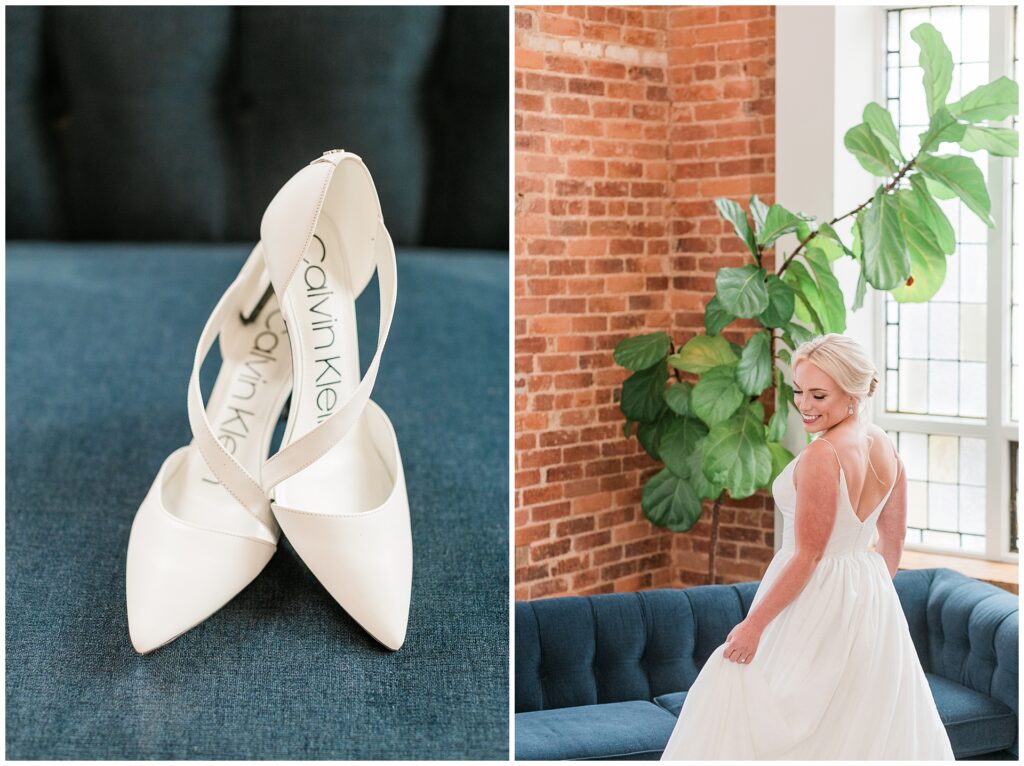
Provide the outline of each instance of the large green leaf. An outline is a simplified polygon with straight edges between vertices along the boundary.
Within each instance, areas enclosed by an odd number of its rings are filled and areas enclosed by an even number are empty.
[[[767,309],[759,315],[758,319],[765,327],[781,327],[793,317],[795,296],[792,288],[773,273],[767,279],[766,288],[768,293],[769,303]]]
[[[684,416],[693,414],[690,403],[692,388],[691,383],[684,381],[679,381],[668,387],[664,393],[664,398],[667,405],[672,412]]]
[[[755,227],[755,233],[757,239],[761,236],[769,209],[767,205],[760,200],[757,195],[754,195],[749,202],[749,208]]]
[[[622,386],[620,407],[627,419],[644,422],[654,422],[665,408],[663,393],[668,373],[665,365],[655,365],[644,370],[636,372],[625,380]]]
[[[669,336],[664,332],[653,333],[627,338],[618,343],[613,354],[615,362],[625,368],[634,371],[642,370],[664,361],[669,352],[671,343]]]
[[[833,274],[829,260],[824,252],[815,246],[805,249],[805,259],[811,267],[817,282],[821,299],[821,306],[816,308],[827,332],[832,333],[843,333],[846,328],[846,312],[843,294],[837,278]]]
[[[911,39],[919,45],[920,49],[919,63],[924,72],[923,81],[929,114],[933,114],[938,108],[944,105],[951,85],[953,69],[952,57],[940,34],[934,26],[929,23],[924,23],[911,30]]]
[[[863,254],[866,281],[878,290],[890,290],[904,282],[910,270],[910,265],[900,221],[899,207],[893,195],[883,195],[881,186],[876,192],[871,204],[865,211],[860,221],[863,244]]]
[[[859,271],[857,285],[856,284],[854,299],[850,310],[857,311],[862,307],[866,293],[866,280],[864,272],[863,264],[859,264]]]
[[[665,431],[674,419],[673,413],[666,408],[654,423],[640,422],[637,428],[637,438],[647,453],[655,460],[662,460],[658,451],[661,437]]]
[[[675,354],[668,358],[668,363],[673,367],[680,370],[693,373],[701,374],[717,366],[736,362],[738,358],[725,338],[718,336],[697,335],[689,341]]]
[[[873,101],[865,106],[863,113],[863,119],[893,160],[903,163],[906,161],[900,149],[898,134],[891,115],[886,109]]]
[[[688,478],[691,485],[700,498],[714,500],[721,495],[723,488],[720,484],[716,484],[707,478],[704,468],[704,446],[707,438],[700,440],[688,457]]]
[[[783,278],[794,289],[796,297],[795,310],[796,317],[801,321],[813,324],[818,333],[826,333],[825,324],[820,312],[823,306],[823,300],[817,284],[802,261],[794,260],[789,263]]]
[[[830,260],[836,260],[843,253],[853,258],[857,257],[851,248],[848,248],[834,228],[827,223],[823,223],[819,229],[819,233],[823,237],[822,242],[830,244],[835,243],[841,252],[841,254],[834,257],[831,251],[826,250]]]
[[[716,291],[721,306],[727,311],[737,317],[752,318],[764,311],[768,305],[768,294],[765,284],[766,274],[765,270],[753,264],[735,268],[720,268],[716,275]]]
[[[930,178],[925,178],[928,190],[934,199],[943,200],[951,200],[957,198],[957,194],[942,184]]]
[[[992,82],[975,89],[948,107],[952,114],[971,123],[976,123],[986,120],[1002,120],[1012,115],[1016,115],[1019,107],[1019,96],[1018,83],[1003,76]]]
[[[758,395],[771,384],[772,369],[771,348],[771,341],[769,333],[764,331],[760,331],[753,334],[745,345],[736,369],[736,377],[740,390],[749,395]]]
[[[725,198],[716,198],[715,203],[721,216],[732,224],[736,233],[747,245],[752,254],[758,259],[760,255],[754,234],[746,217],[746,213],[739,203]]]
[[[736,363],[713,368],[702,374],[691,395],[691,407],[694,413],[710,427],[730,417],[742,403],[745,397],[736,379]]]
[[[708,303],[705,308],[705,315],[704,320],[706,331],[709,336],[713,336],[717,335],[730,323],[736,318],[727,311],[726,311],[718,298],[716,293]]]
[[[704,438],[708,434],[708,429],[701,421],[694,417],[679,416],[674,418],[661,437],[658,449],[660,457],[668,468],[681,478],[688,478],[689,474],[687,460],[699,440]]]
[[[769,439],[767,447],[771,455],[771,460],[772,466],[769,484],[773,484],[775,480],[795,457],[793,454],[779,444]]]
[[[787,421],[789,405],[793,400],[792,388],[787,385],[779,368],[775,368],[775,396],[774,400],[775,410],[770,418],[766,434],[767,441],[780,442],[785,435],[787,428]]]
[[[919,174],[914,174],[910,176],[911,186],[920,199],[922,211],[925,215],[927,224],[932,231],[941,250],[947,255],[952,255],[956,247],[956,234],[945,213],[934,200],[929,191],[925,178]]]
[[[756,403],[743,407],[728,419],[714,426],[705,441],[705,475],[713,482],[722,484],[734,499],[749,497],[768,483],[771,475],[771,455],[764,438],[763,409]]]
[[[695,525],[701,516],[702,502],[687,480],[679,478],[666,468],[649,479],[642,492],[641,505],[644,514],[653,524],[679,532],[686,532]]]
[[[899,207],[902,227],[911,265],[910,274],[905,284],[891,290],[893,297],[900,302],[925,302],[931,299],[942,285],[946,274],[946,257],[930,224],[931,212],[914,188],[899,190],[895,196]]]
[[[855,157],[864,169],[876,176],[886,176],[896,172],[896,166],[882,142],[875,134],[867,123],[861,123],[848,130],[844,136],[844,145]]]
[[[984,150],[995,156],[1017,157],[1019,153],[1019,135],[1016,130],[994,127],[982,127],[968,126],[965,131],[960,143],[962,149],[970,152]]]
[[[921,151],[929,151],[937,147],[943,142],[958,142],[963,138],[967,126],[959,121],[944,107],[940,107],[931,117],[928,130],[920,135]]]
[[[794,322],[789,322],[785,328],[785,332],[791,336],[794,342],[791,346],[794,350],[800,345],[815,338],[815,333]]]
[[[763,226],[757,238],[758,243],[766,247],[785,234],[795,232],[802,218],[792,213],[779,204],[774,204],[768,209]]]
[[[925,175],[939,182],[956,193],[957,196],[991,228],[995,225],[990,215],[991,203],[982,173],[973,160],[967,156],[951,155],[923,155],[918,159],[917,167]]]

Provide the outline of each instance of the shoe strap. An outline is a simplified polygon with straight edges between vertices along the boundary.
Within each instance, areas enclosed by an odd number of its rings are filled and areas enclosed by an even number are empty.
[[[344,403],[329,416],[312,429],[283,448],[263,464],[260,477],[264,491],[268,493],[274,487],[310,465],[345,437],[358,421],[370,397],[378,372],[381,357],[392,323],[397,293],[397,270],[395,252],[392,240],[378,211],[375,233],[366,250],[372,251],[373,263],[378,275],[380,313],[376,351],[360,382]],[[308,246],[308,240],[297,253],[292,253],[285,265],[290,279],[284,284],[274,283],[278,296],[286,295],[288,285],[295,276],[294,261],[296,265]],[[326,154],[317,162],[328,161],[335,165],[344,158],[362,161],[353,155],[339,152]],[[368,193],[376,194],[367,172]],[[268,260],[284,255],[278,252],[272,255],[268,252]],[[356,284],[355,288],[359,293],[366,284]],[[322,188],[326,191],[329,177]],[[275,276],[275,270],[270,268],[271,276]]]
[[[276,529],[268,498],[257,481],[228,451],[217,437],[207,416],[200,386],[200,369],[215,341],[229,322],[236,322],[243,308],[240,297],[253,291],[260,280],[263,268],[261,247],[258,243],[237,277],[222,296],[208,319],[198,342],[188,389],[188,414],[194,440],[207,466],[221,484],[244,508],[269,530]]]

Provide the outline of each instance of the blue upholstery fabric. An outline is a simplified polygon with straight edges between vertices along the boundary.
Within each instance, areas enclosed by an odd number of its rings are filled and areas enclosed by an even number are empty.
[[[656,704],[675,716],[679,715],[686,698],[687,692],[683,691],[659,696],[653,700]]]
[[[743,619],[756,591],[756,582],[732,586],[700,586],[680,591],[658,590],[635,593],[552,599],[516,603],[516,711],[541,710],[637,699],[650,700],[659,695],[688,688],[713,649],[722,643],[731,628]]]
[[[955,752],[959,756],[975,755],[1013,747],[1017,735],[1017,716],[1009,707],[987,695],[935,674],[925,674]]]
[[[495,192],[499,187],[508,188],[508,158],[493,150],[493,143],[508,137],[508,72],[503,66],[479,65],[482,61],[508,59],[508,30],[492,21],[493,8],[468,6],[447,9],[447,21],[429,89],[426,93],[428,119],[433,137],[431,159],[431,187],[426,203],[426,219],[424,223],[424,244],[466,247],[496,246],[492,232],[501,228],[508,215],[508,200]]]
[[[63,234],[63,229],[58,215],[59,205],[54,159],[47,144],[47,105],[38,95],[44,91],[43,20],[44,8],[36,6],[20,6],[6,9],[6,195],[8,200],[7,231],[18,230],[18,236],[38,238]]]
[[[109,237],[114,230],[120,240],[223,240],[226,230],[227,165],[223,159],[229,135],[221,128],[222,91],[232,29],[229,7],[84,7],[66,6],[49,9],[57,75],[66,93],[68,116],[60,134],[61,167],[66,171],[66,204],[69,232],[81,239]]]
[[[263,210],[281,185],[297,170],[320,154],[309,147],[345,148],[363,157],[374,176],[393,241],[400,243],[418,242],[427,177],[428,139],[419,93],[441,33],[443,9],[437,6],[353,6],[343,10],[325,6],[240,7],[239,11],[240,89],[246,105],[240,126],[241,178],[241,231],[257,231]]]
[[[733,585],[517,602],[515,616],[517,753],[520,746],[520,720],[529,721],[528,745],[533,757],[560,758],[577,730],[606,728],[592,738],[593,746],[584,757],[610,756],[633,747],[629,739],[616,740],[609,732],[616,731],[612,703],[651,702],[675,717],[679,713],[688,690],[708,657],[749,610],[758,583]],[[899,572],[894,581],[913,639],[956,754],[965,758],[987,753],[998,759],[1017,756],[1018,604],[1016,596],[946,569]],[[571,721],[570,732],[562,733],[561,721]]]
[[[372,171],[395,243],[506,249],[508,237],[507,7],[90,7],[54,6],[45,8],[15,7],[7,11],[7,235],[12,238],[211,241],[249,241],[256,236],[263,209],[287,178],[326,149],[344,148],[362,155]]]
[[[391,416],[401,445],[411,509],[414,555],[412,605],[406,645],[396,654],[383,649],[342,611],[284,541],[265,571],[225,608],[171,644],[144,658],[135,654],[128,640],[125,606],[125,554],[132,517],[166,455],[190,439],[185,397],[196,341],[213,305],[239,269],[249,249],[235,245],[80,245],[8,244],[6,262],[6,757],[13,759],[505,759],[508,755],[508,261],[498,253],[399,252],[397,311],[373,396]],[[377,287],[371,284],[357,303],[360,349],[365,366],[377,342]],[[213,359],[203,370],[208,391],[217,367]]]
[[[516,717],[516,756],[517,760],[612,759],[616,760],[655,759],[662,752],[676,722],[676,718],[650,702],[628,701],[537,712],[520,713]]]

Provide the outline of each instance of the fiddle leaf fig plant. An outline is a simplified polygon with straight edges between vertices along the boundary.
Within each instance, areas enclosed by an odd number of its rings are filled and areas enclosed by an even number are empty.
[[[623,339],[614,350],[614,361],[631,372],[622,385],[620,403],[627,439],[634,433],[645,450],[665,467],[646,482],[640,503],[650,522],[677,531],[691,530],[703,513],[703,500],[714,500],[709,578],[713,582],[715,544],[722,493],[740,500],[768,487],[793,456],[782,444],[793,393],[775,362],[790,362],[792,350],[818,334],[846,331],[847,302],[832,267],[841,258],[852,259],[860,273],[851,308],[861,309],[868,287],[889,293],[899,302],[927,302],[941,288],[956,244],[954,230],[938,201],[957,198],[988,227],[995,226],[984,176],[972,157],[943,152],[944,146],[958,144],[962,150],[1012,158],[1018,155],[1018,133],[991,123],[1018,113],[1018,84],[1004,76],[949,103],[953,60],[939,32],[927,22],[912,30],[911,38],[919,47],[929,124],[912,154],[901,142],[891,114],[873,102],[863,109],[862,122],[845,132],[844,146],[867,172],[881,180],[872,196],[854,209],[826,221],[751,197],[746,206],[731,199],[715,199],[716,208],[744,245],[750,262],[717,270],[714,293],[704,308],[704,333],[693,336],[677,347],[665,331]],[[740,346],[721,335],[735,319],[753,320],[761,326]],[[778,269],[766,269],[763,254],[783,236],[794,234],[798,244],[788,253],[777,253]],[[762,398],[770,387],[774,411],[766,423]],[[850,231],[845,237],[834,227],[845,220]]]

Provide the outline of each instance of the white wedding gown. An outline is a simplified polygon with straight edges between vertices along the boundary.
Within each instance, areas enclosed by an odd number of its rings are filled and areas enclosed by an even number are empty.
[[[839,508],[826,550],[803,590],[765,627],[753,659],[744,665],[723,658],[724,643],[712,652],[689,691],[662,760],[780,759],[861,760],[954,760],[953,753],[909,633],[907,623],[882,555],[869,550],[878,516],[893,488],[863,523],[850,504],[845,477],[840,466]],[[786,467],[771,486],[774,499],[784,519],[782,545],[763,576],[751,608],[763,598],[794,552],[794,518],[797,499],[792,475],[799,456]]]

